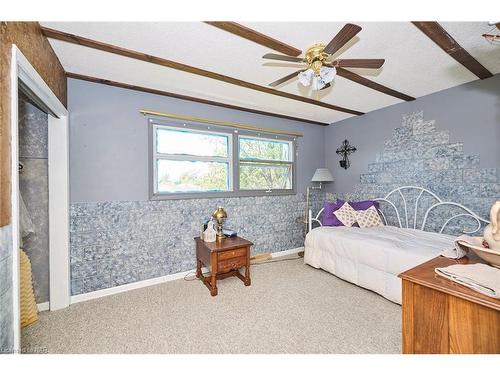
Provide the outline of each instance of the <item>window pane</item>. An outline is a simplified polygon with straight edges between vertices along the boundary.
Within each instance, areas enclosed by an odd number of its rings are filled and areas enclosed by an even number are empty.
[[[289,165],[273,165],[251,164],[240,164],[240,189],[245,190],[292,189],[292,167]]]
[[[221,191],[229,191],[229,164],[221,162],[187,161],[163,160],[157,160],[157,191],[161,193],[186,192]]]
[[[229,146],[228,136],[212,134],[191,132],[173,129],[157,128],[157,152],[165,154],[176,154],[202,156],[211,156],[228,157],[228,144]]]
[[[258,139],[253,138],[239,137],[239,155],[240,159],[254,159],[267,160],[288,161],[292,161],[291,148],[290,143],[285,141]]]

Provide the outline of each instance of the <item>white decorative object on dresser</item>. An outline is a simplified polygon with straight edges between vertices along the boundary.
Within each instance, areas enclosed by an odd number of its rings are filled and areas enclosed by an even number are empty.
[[[473,251],[481,258],[489,264],[500,269],[500,201],[496,201],[492,206],[490,210],[490,217],[491,223],[485,227],[483,237],[476,237],[462,236],[457,239],[457,243],[461,248],[465,248]]]
[[[500,252],[500,201],[496,201],[491,208],[490,213],[490,218],[491,224],[487,225],[484,231],[484,240],[487,242],[490,249]]]
[[[211,220],[210,220],[207,225],[207,228],[204,230],[202,238],[204,242],[215,242],[216,240],[216,236],[217,232],[215,229],[215,225],[213,221]]]

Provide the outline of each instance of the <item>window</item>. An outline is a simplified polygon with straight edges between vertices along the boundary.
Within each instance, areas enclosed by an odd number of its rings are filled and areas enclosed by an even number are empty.
[[[239,186],[241,190],[264,190],[268,191],[277,190],[292,190],[293,163],[292,152],[292,142],[251,137],[239,137]]]
[[[232,179],[231,146],[232,138],[230,134],[221,134],[167,127],[155,126],[154,131],[154,185],[156,194],[175,193],[210,192],[232,191]]]
[[[150,167],[151,199],[178,198],[283,194],[293,194],[295,190],[294,182],[295,166],[293,137],[273,136],[261,137],[260,133],[244,130],[230,130],[224,128],[194,124],[170,125],[151,121],[151,162]]]

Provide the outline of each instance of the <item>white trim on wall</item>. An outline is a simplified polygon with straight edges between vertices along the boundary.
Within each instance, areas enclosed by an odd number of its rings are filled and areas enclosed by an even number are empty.
[[[274,258],[281,257],[298,253],[302,251],[304,251],[304,247],[297,247],[299,248],[288,249],[290,250],[285,250],[277,252],[271,253],[272,258]]]
[[[70,300],[70,269],[69,246],[69,159],[68,115],[58,119],[49,115],[48,128],[48,158],[49,222],[49,297],[51,310],[57,310],[69,306]]]
[[[71,304],[87,301],[103,297],[125,292],[137,289],[155,285],[171,281],[182,279],[188,275],[191,274],[195,275],[196,269],[191,270],[164,276],[118,286],[99,290],[87,293],[71,296]],[[297,248],[271,253],[272,258],[280,257],[298,253],[304,250],[304,247]],[[209,272],[207,268],[202,268],[203,273]]]
[[[46,311],[50,309],[50,304],[47,300],[47,302],[39,303],[37,304],[37,308],[39,312],[41,312]]]
[[[59,118],[49,115],[48,148],[49,202],[49,262],[50,284],[50,309],[55,310],[69,306],[70,298],[69,257],[69,175],[68,167],[69,163],[68,144],[68,111],[21,52],[16,45],[12,45],[11,58],[11,151],[11,192],[13,244],[13,279],[14,345],[14,352],[20,352],[20,317],[19,294],[19,219],[18,132],[18,78]]]
[[[11,221],[12,239],[12,282],[13,304],[13,325],[14,329],[13,346],[15,354],[20,352],[20,278],[20,256],[18,251],[20,242],[19,235],[19,175],[18,168],[19,164],[18,143],[18,75],[19,71],[18,58],[18,54],[19,50],[13,44],[11,52],[11,73],[10,77],[11,95],[11,103],[10,107],[11,115],[11,137],[10,141],[11,147],[11,213],[12,217]]]

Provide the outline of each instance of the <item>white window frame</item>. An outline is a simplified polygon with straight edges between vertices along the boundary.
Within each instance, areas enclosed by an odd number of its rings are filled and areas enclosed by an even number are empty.
[[[233,179],[234,175],[233,170],[233,137],[231,133],[214,131],[192,129],[183,127],[163,125],[161,124],[153,124],[152,144],[153,154],[152,166],[153,174],[153,195],[156,197],[162,197],[187,195],[220,194],[228,193],[233,191]],[[160,192],[158,190],[158,177],[157,164],[158,160],[187,161],[217,162],[226,163],[228,164],[228,190],[220,191],[214,191]],[[228,141],[228,153],[226,157],[216,156],[202,156],[183,154],[169,154],[159,153],[157,150],[157,134],[159,129],[165,129],[169,131],[178,131],[187,133],[198,134],[218,135],[227,137]]]
[[[195,122],[187,123],[176,121],[170,121],[152,116],[148,116],[149,140],[149,154],[148,159],[149,169],[149,200],[160,200],[227,197],[250,196],[291,195],[296,195],[297,167],[297,146],[295,137],[282,135],[278,136],[267,133],[262,133],[255,131],[238,129],[213,125],[200,124]],[[291,149],[291,161],[287,162],[258,159],[254,160],[259,163],[268,162],[272,165],[283,164],[292,165],[292,189],[280,189],[240,190],[239,185],[239,141],[239,137],[252,138],[270,141],[282,141],[289,142]],[[169,192],[165,193],[157,191],[157,162],[158,158],[167,160],[212,161],[218,161],[229,162],[229,182],[230,190],[218,192],[217,191]],[[179,130],[187,132],[227,135],[229,139],[229,150],[228,157],[209,157],[186,155],[161,154],[156,152],[156,132],[157,128],[167,128],[171,130]]]
[[[245,192],[253,192],[280,193],[293,192],[295,189],[295,151],[294,142],[291,140],[280,139],[276,138],[264,137],[257,135],[242,135],[237,137],[238,149],[236,156],[238,166],[237,181],[239,190]],[[292,187],[289,189],[274,189],[270,188],[266,189],[242,189],[240,186],[240,176],[239,169],[242,164],[262,164],[272,166],[277,166],[284,165],[290,167],[291,177],[291,183]],[[287,161],[267,159],[261,159],[257,158],[253,159],[240,159],[240,152],[239,147],[241,138],[272,142],[280,141],[278,142],[288,143],[289,147],[290,147],[289,152],[291,160]]]

